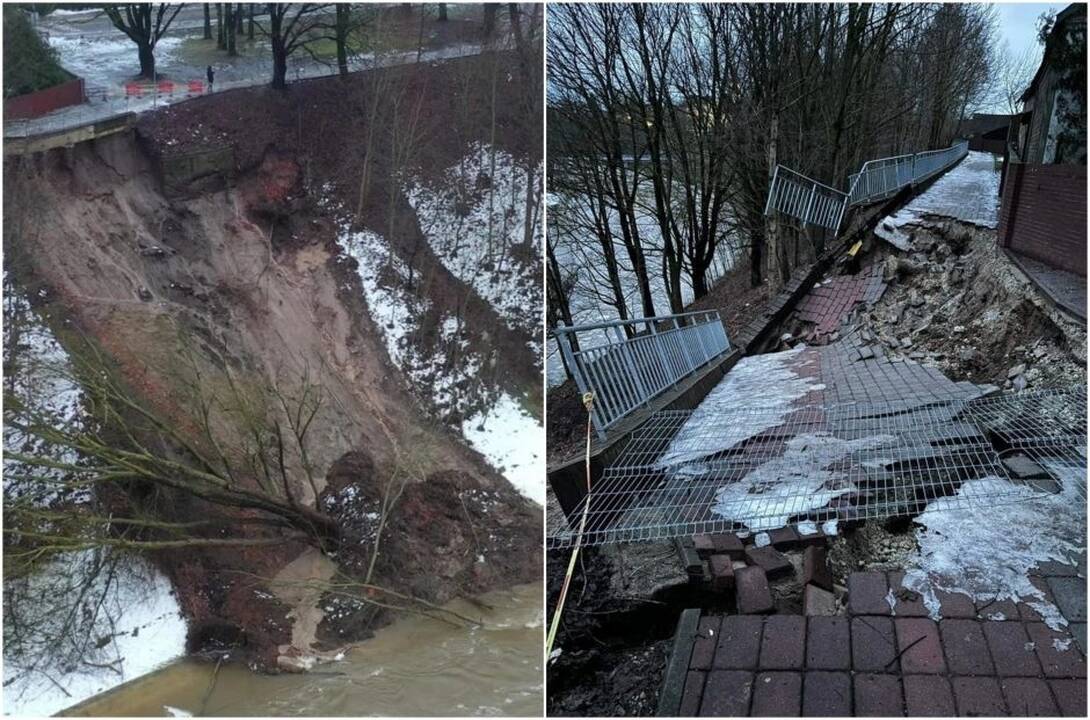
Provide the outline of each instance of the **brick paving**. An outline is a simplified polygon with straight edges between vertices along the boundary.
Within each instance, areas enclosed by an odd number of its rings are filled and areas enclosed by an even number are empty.
[[[815,324],[815,333],[819,336],[829,336],[836,332],[844,319],[858,303],[874,304],[884,292],[886,285],[882,277],[882,266],[876,263],[857,274],[835,276],[815,287],[798,303],[797,312],[799,320]]]
[[[807,617],[799,614],[702,616],[684,682],[680,711],[682,715],[773,716],[959,716],[1056,715],[1084,717],[1086,713],[1086,659],[1070,629],[1054,630],[1038,620],[1024,618],[1017,612],[1002,617],[992,611],[999,603],[982,603],[979,609],[958,600],[959,595],[947,595],[939,608],[941,619],[898,614],[897,605],[914,611],[912,601],[899,599],[892,612],[886,598],[891,587],[899,589],[902,573],[863,572],[850,575],[847,616]],[[1082,580],[1061,573],[1054,577]]]

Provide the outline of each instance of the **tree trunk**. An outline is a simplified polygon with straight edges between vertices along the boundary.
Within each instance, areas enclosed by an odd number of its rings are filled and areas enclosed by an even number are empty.
[[[438,22],[445,22],[448,20],[447,5],[446,3],[438,3]]]
[[[273,72],[272,87],[276,89],[286,89],[287,58],[287,54],[282,40],[274,37],[272,43],[273,65]]]
[[[494,33],[495,29],[496,13],[498,7],[496,3],[487,3],[484,8],[483,31],[483,35],[487,38],[491,37]]]
[[[211,22],[211,16],[210,5],[207,3],[203,3],[203,18],[204,22],[203,27],[203,39],[212,39]]]
[[[336,5],[336,50],[339,74],[343,77],[348,75],[347,46],[347,41],[350,9],[348,5],[342,4]]]
[[[785,281],[782,270],[782,252],[780,246],[780,232],[778,214],[774,212],[768,216],[766,223],[767,272],[766,276],[773,292],[777,292]],[[774,110],[771,117],[767,155],[767,165],[768,177],[772,179],[778,158],[779,120],[778,113]]]
[[[242,34],[244,31],[242,8],[242,3],[237,3],[234,10],[235,30],[235,34]]]
[[[138,45],[138,49],[140,65],[140,77],[148,79],[155,80],[155,63],[154,50],[150,43],[145,42]]]
[[[227,54],[232,57],[237,56],[236,43],[236,31],[235,15],[237,12],[237,7],[229,3],[226,6],[226,36]]]
[[[255,36],[254,7],[255,3],[248,3],[248,10],[249,21],[248,26],[248,36],[249,40],[253,40]]]
[[[226,49],[226,44],[225,31],[223,21],[223,3],[216,3],[217,29],[217,49]]]

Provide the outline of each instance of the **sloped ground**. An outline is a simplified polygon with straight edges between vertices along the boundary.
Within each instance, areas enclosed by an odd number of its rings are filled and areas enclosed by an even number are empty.
[[[475,59],[384,74],[388,92],[400,91],[403,104],[384,108],[370,161],[373,182],[360,194],[367,91],[374,76],[357,77],[358,86],[335,80],[297,85],[286,95],[261,90],[227,93],[145,118],[139,149],[129,136],[119,136],[39,157],[11,160],[5,165],[5,200],[23,214],[19,233],[6,233],[7,261],[22,260],[20,282],[63,341],[72,340],[71,327],[89,336],[115,359],[126,378],[144,399],[185,428],[184,388],[179,385],[179,358],[192,357],[206,378],[217,378],[219,357],[256,382],[310,371],[328,397],[311,428],[318,497],[303,484],[295,492],[332,515],[353,541],[337,558],[336,571],[358,579],[375,549],[373,512],[393,478],[409,478],[388,523],[372,581],[437,603],[539,577],[541,509],[523,498],[426,400],[432,389],[409,381],[395,363],[352,260],[342,253],[336,219],[324,212],[315,189],[330,184],[332,195],[348,208],[363,208],[350,222],[383,230],[392,263],[414,267],[416,296],[436,307],[415,324],[411,345],[424,354],[443,314],[458,306],[468,328],[464,346],[489,358],[492,374],[463,392],[483,409],[504,392],[530,398],[540,382],[525,333],[507,326],[492,305],[451,274],[431,253],[401,188],[409,174],[437,177],[469,152],[469,142],[494,134],[477,99],[466,96],[495,66]],[[293,597],[269,591],[270,581],[308,550],[296,543],[269,549],[164,553],[156,559],[172,579],[188,622],[190,652],[247,638],[231,657],[270,669],[283,657],[305,657],[362,638],[391,615],[362,600]],[[236,170],[228,188],[208,176],[168,199],[158,188],[159,163],[174,152],[223,147],[229,137]],[[539,136],[514,113],[521,96],[511,79],[498,85],[513,96],[497,106],[496,138],[532,169]],[[392,169],[387,132],[408,106],[417,108],[412,160]],[[174,497],[163,505],[171,519],[204,518],[217,509]],[[524,260],[519,271],[537,272]]]

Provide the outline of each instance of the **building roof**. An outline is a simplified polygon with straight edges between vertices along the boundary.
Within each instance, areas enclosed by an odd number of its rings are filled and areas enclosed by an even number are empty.
[[[968,138],[980,136],[998,129],[1007,128],[1011,122],[1011,116],[1004,114],[996,114],[974,113],[971,118],[960,120],[957,133],[959,137]]]
[[[1056,15],[1055,21],[1049,34],[1049,38],[1053,37],[1061,27],[1074,18],[1081,18],[1085,22],[1087,10],[1086,3],[1073,3]],[[1026,91],[1020,96],[1019,101],[1023,102],[1034,95],[1038,85],[1051,60],[1050,46],[1046,43],[1046,50],[1042,61]]]

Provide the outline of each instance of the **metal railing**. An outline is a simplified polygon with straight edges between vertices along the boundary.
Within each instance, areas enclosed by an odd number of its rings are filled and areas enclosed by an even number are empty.
[[[891,197],[908,185],[913,185],[928,179],[934,175],[944,171],[963,158],[968,153],[968,141],[944,149],[872,160],[865,163],[859,172],[849,176],[849,204],[854,205],[873,203]]]
[[[776,165],[764,214],[768,215],[773,209],[807,223],[835,231],[838,229],[846,206],[847,197],[844,193],[781,165]]]
[[[631,412],[643,406],[682,379],[730,351],[730,343],[718,312],[711,310],[664,316],[554,328],[554,333],[564,359],[581,393],[594,392],[592,419],[598,437],[604,441],[607,430]],[[572,340],[582,333],[605,329],[606,343],[574,351]]]
[[[860,171],[849,176],[849,189],[846,194],[779,164],[774,171],[764,212],[765,216],[775,211],[809,224],[837,232],[848,207],[876,202],[890,198],[906,186],[916,184],[946,170],[964,157],[968,151],[968,142],[964,141],[949,148],[867,161]]]

